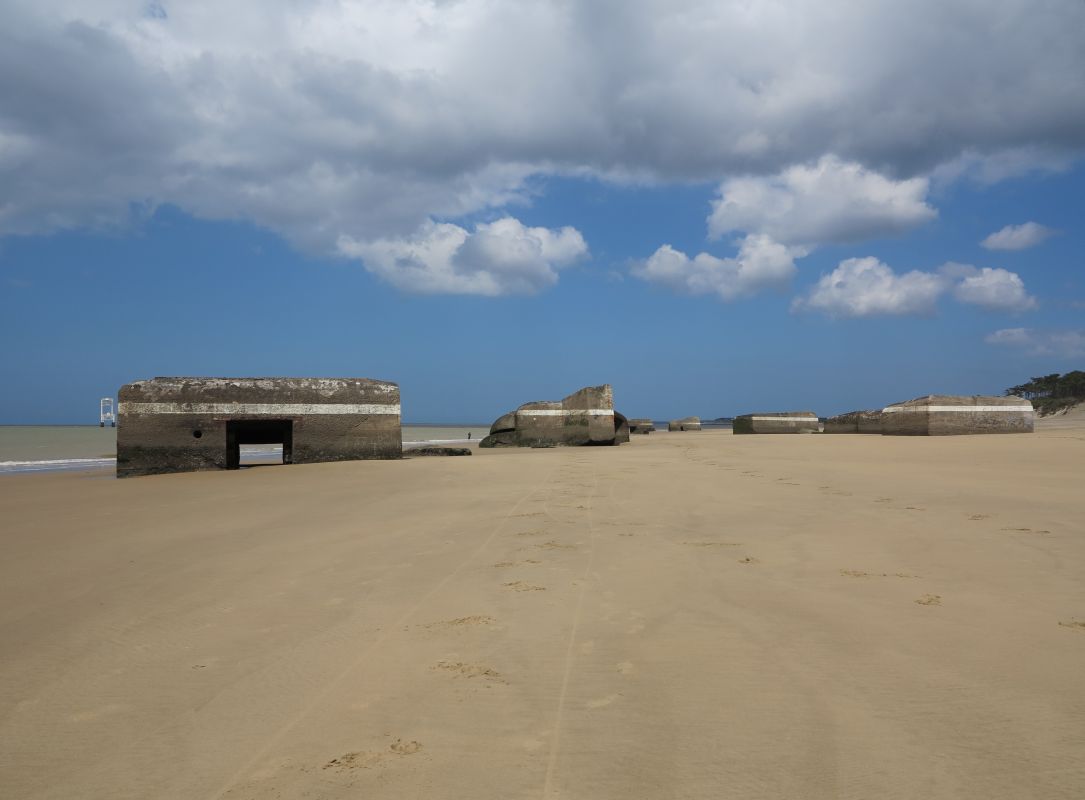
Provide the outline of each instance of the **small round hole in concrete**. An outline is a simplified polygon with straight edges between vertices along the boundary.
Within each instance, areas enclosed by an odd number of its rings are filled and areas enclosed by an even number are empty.
[[[198,439],[202,437],[202,431],[200,430],[194,430],[192,434],[194,438]]]

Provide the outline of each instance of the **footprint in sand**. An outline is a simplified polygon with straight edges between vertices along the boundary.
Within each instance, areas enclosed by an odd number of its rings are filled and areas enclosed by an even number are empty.
[[[872,573],[864,571],[847,569],[840,569],[840,575],[857,578],[880,577],[913,578],[919,578],[920,576],[901,572],[891,573]]]
[[[590,709],[596,709],[605,707],[611,705],[620,698],[621,694],[611,694],[604,697],[588,701],[585,706]]]
[[[430,630],[476,626],[487,626],[496,623],[496,619],[490,616],[484,615],[474,615],[453,619],[433,622],[421,625],[425,629]]]
[[[1047,535],[1051,533],[1049,530],[1036,530],[1026,527],[1005,527],[1000,529],[1000,530],[1008,532],[1015,532],[1030,533],[1038,535]]]
[[[738,560],[738,563],[747,565],[752,564],[760,563],[759,559],[751,557],[747,557]]]
[[[625,662],[621,662],[616,665],[615,668],[620,674],[626,675],[631,674],[634,670],[634,663],[626,661]]]
[[[880,497],[873,502],[880,503],[890,503],[894,501],[894,498],[888,497]]]
[[[968,519],[974,521],[978,521],[987,519],[991,516],[987,514],[978,513],[969,515]]]
[[[489,681],[501,683],[507,683],[501,674],[492,668],[484,665],[458,662],[439,661],[432,669],[451,673],[456,676],[470,679],[477,678],[483,678]]]
[[[538,548],[552,550],[568,550],[577,549],[577,545],[565,544],[552,540],[535,546]]]
[[[337,771],[342,771],[360,769],[369,769],[381,765],[388,759],[389,755],[381,752],[365,751],[357,751],[347,753],[324,764],[322,768],[326,770],[333,769]]]
[[[1058,621],[1059,626],[1082,631],[1085,631],[1085,621],[1084,621],[1073,618],[1067,621]]]
[[[501,584],[506,588],[519,592],[545,591],[546,587],[529,584],[519,581],[515,581]]]
[[[920,598],[913,601],[917,604],[928,606],[938,606],[942,604],[942,599],[940,595],[925,594]]]
[[[493,568],[506,568],[527,565],[536,565],[542,562],[534,559],[525,559],[518,561],[506,561],[498,562],[492,565]]]
[[[701,541],[682,541],[682,545],[697,547],[733,547],[742,546],[743,543],[725,542]]]
[[[369,769],[383,765],[398,757],[408,756],[420,752],[423,748],[421,743],[413,740],[405,741],[397,738],[389,747],[387,751],[360,751],[350,752],[329,761],[322,766],[323,770],[330,770],[343,771],[359,769]]]

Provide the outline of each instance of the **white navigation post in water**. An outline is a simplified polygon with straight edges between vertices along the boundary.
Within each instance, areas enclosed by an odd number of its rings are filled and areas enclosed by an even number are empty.
[[[114,403],[112,397],[101,398],[100,405],[100,427],[105,427],[106,421],[110,422],[110,427],[116,427],[116,419],[114,411]]]

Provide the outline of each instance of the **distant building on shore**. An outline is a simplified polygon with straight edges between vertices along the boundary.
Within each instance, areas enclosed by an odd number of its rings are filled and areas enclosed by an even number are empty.
[[[878,410],[859,410],[828,418],[824,424],[824,433],[849,433],[880,434],[882,430],[882,412]]]
[[[887,435],[954,435],[996,433],[1021,433],[1034,432],[1034,410],[1030,401],[1019,397],[927,395],[913,400],[889,405],[882,411],[882,432]]]
[[[629,441],[629,427],[625,417],[614,411],[612,387],[608,384],[584,388],[559,401],[539,401],[527,403],[497,419],[491,427],[490,434],[479,443],[482,448],[505,447],[536,447],[602,445],[614,445]]]
[[[234,378],[163,377],[131,383],[121,387],[118,398],[117,477],[177,472],[239,468],[241,445],[258,444],[283,445],[283,463],[294,464],[366,459],[399,459],[402,453],[399,388],[395,383],[359,378]]]
[[[702,430],[701,419],[695,416],[673,420],[668,423],[668,431],[673,432],[696,431]]]
[[[736,416],[733,422],[733,434],[778,434],[801,433],[817,433],[819,429],[819,419],[813,411],[793,411],[791,412],[761,412]]]

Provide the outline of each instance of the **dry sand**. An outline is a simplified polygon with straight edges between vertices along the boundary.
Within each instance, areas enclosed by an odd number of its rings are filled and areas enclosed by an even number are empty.
[[[1085,425],[1041,426],[1036,435],[933,438],[858,436],[746,436],[716,431],[638,437],[622,448],[505,451],[462,458],[265,468],[115,481],[96,474],[17,475],[0,478],[0,796],[7,798],[1014,798],[1085,797]]]

